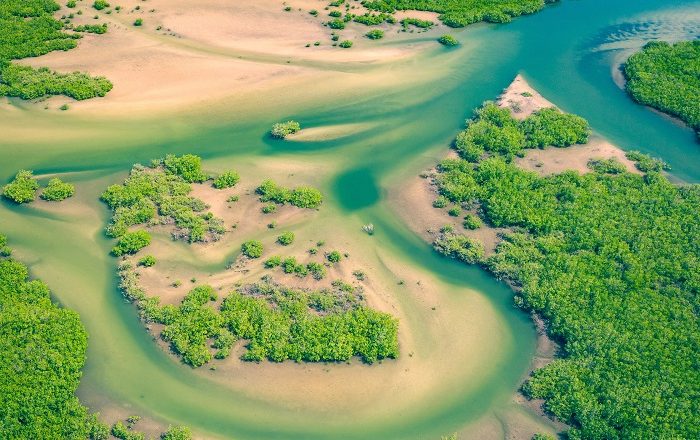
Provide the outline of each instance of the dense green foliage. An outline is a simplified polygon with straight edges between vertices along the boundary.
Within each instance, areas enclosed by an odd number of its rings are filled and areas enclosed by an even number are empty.
[[[365,34],[365,35],[368,39],[375,40],[380,39],[384,37],[384,31],[377,29],[373,29]]]
[[[499,152],[473,163],[460,159],[445,160],[439,165],[436,180],[440,193],[452,202],[475,208],[490,226],[510,229],[491,257],[485,260],[471,254],[473,243],[448,231],[434,243],[442,252],[469,262],[480,262],[487,268],[517,289],[516,304],[539,314],[546,320],[549,334],[562,343],[562,358],[535,372],[523,389],[530,397],[546,399],[545,408],[572,427],[569,437],[594,439],[661,438],[700,438],[700,329],[700,186],[675,186],[655,169],[642,176],[620,170],[582,174],[571,171],[544,177],[523,170],[508,162],[508,150],[500,154],[496,145],[484,145],[485,150]],[[538,128],[547,132],[552,119],[545,119]]]
[[[76,26],[72,29],[76,32],[82,32],[98,34],[103,34],[107,32],[108,28],[106,23],[102,24],[94,25],[89,24]]]
[[[228,171],[221,174],[214,179],[213,186],[218,189],[230,188],[236,185],[240,180],[239,174],[235,171]]]
[[[368,9],[390,13],[399,10],[417,10],[437,12],[441,14],[439,18],[444,24],[454,27],[462,27],[477,22],[484,21],[496,23],[510,22],[513,17],[533,13],[542,9],[547,4],[558,0],[366,0],[361,3]]]
[[[177,239],[185,239],[190,242],[217,240],[224,232],[223,221],[204,211],[207,207],[202,200],[187,195],[193,190],[189,182],[207,179],[201,169],[201,160],[198,156],[187,155],[178,157],[169,155],[163,160],[153,161],[153,169],[147,169],[139,165],[134,166],[124,183],[110,186],[100,197],[113,211],[112,220],[105,230],[108,236],[119,237],[126,233],[129,227],[142,224],[153,225],[165,225],[174,224],[173,237]]]
[[[54,0],[3,0],[0,4],[0,96],[12,96],[27,99],[33,99],[48,95],[64,95],[79,99],[85,99],[104,95],[111,90],[112,84],[104,77],[94,77],[81,73],[60,74],[45,68],[37,69],[10,63],[11,60],[39,56],[57,50],[68,50],[76,47],[76,40],[80,35],[63,32],[64,25],[53,17],[52,13],[60,8]],[[77,30],[82,31],[101,33],[96,27],[92,26]]]
[[[624,73],[627,79],[626,89],[636,101],[681,118],[700,134],[700,40],[680,42],[673,45],[659,41],[650,42],[639,52],[631,56],[624,66]]]
[[[127,232],[120,236],[115,247],[112,248],[111,253],[116,256],[120,256],[128,254],[133,254],[137,252],[141,249],[149,245],[151,241],[151,237],[149,233],[145,231],[139,230],[132,232]]]
[[[180,176],[185,182],[192,183],[201,183],[208,179],[208,176],[201,170],[201,158],[195,155],[187,154],[179,156],[168,154],[162,162],[166,172],[172,174]]]
[[[292,244],[295,238],[295,234],[290,231],[286,231],[277,237],[277,242],[285,246]]]
[[[77,100],[83,100],[96,97],[104,97],[112,88],[112,83],[104,77],[92,77],[84,73],[77,72],[65,74],[61,74],[46,68],[35,68],[8,63],[3,63],[0,59],[0,96],[8,96],[19,97],[23,99],[34,99],[49,95],[63,95],[71,97]]]
[[[81,375],[87,344],[87,335],[75,312],[58,307],[52,303],[48,287],[39,280],[28,281],[28,270],[22,263],[8,259],[0,259],[0,439],[83,439],[87,438],[93,418],[88,416],[86,408],[81,405],[75,395]],[[0,235],[0,247],[5,247],[5,237]]]
[[[274,138],[283,139],[292,134],[299,132],[301,129],[301,125],[296,121],[291,120],[289,121],[274,124],[270,132],[270,133]]]
[[[285,188],[278,185],[274,182],[270,180],[264,180],[256,190],[259,195],[262,202],[273,202],[279,204],[284,204],[288,203],[299,208],[315,209],[321,206],[322,200],[322,194],[317,189],[307,186],[303,186],[292,189]]]
[[[161,434],[161,440],[192,440],[192,435],[191,431],[188,427],[184,426],[170,426],[167,431]]]
[[[455,146],[461,157],[471,162],[475,162],[481,159],[485,152],[501,155],[509,160],[517,155],[521,155],[524,148],[544,148],[548,146],[565,147],[574,144],[587,142],[589,133],[588,123],[583,118],[573,115],[563,113],[555,108],[544,108],[534,113],[521,122],[512,117],[508,109],[500,107],[494,103],[488,102],[481,108],[475,111],[473,118],[467,121],[467,128],[457,135]]]
[[[75,189],[74,185],[64,182],[58,178],[51,178],[46,187],[42,192],[40,196],[43,199],[49,201],[61,201],[73,196]]]
[[[335,282],[333,289],[313,291],[291,289],[267,282],[244,286],[226,297],[218,310],[213,307],[218,295],[210,286],[199,286],[190,291],[178,306],[159,306],[157,298],[146,299],[131,282],[136,278],[126,265],[121,271],[122,286],[128,298],[137,302],[145,319],[165,325],[160,337],[171,344],[173,351],[181,355],[184,362],[194,367],[202,366],[213,358],[221,359],[227,357],[234,342],[240,339],[249,341],[243,359],[251,361],[269,360],[279,362],[289,359],[297,361],[345,361],[356,355],[369,363],[386,358],[394,358],[398,355],[397,320],[387,314],[371,310],[362,304],[361,294],[347,284]]]
[[[243,243],[241,247],[242,254],[250,258],[261,258],[264,248],[262,242],[255,240],[250,240]]]
[[[443,45],[446,46],[450,47],[457,46],[460,44],[459,42],[454,36],[450,35],[444,35],[438,38],[438,42]]]
[[[19,170],[13,181],[3,187],[2,196],[18,204],[28,203],[34,201],[36,196],[36,192],[39,187],[38,181],[34,178],[32,171],[26,170]]]

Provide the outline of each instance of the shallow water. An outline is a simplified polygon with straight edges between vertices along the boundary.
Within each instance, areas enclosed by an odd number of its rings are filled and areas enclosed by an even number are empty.
[[[78,184],[78,195],[60,212],[0,204],[0,227],[35,274],[50,284],[58,301],[78,311],[91,336],[80,397],[95,408],[117,405],[164,422],[188,424],[199,432],[226,438],[437,438],[507,410],[535,351],[535,332],[527,316],[511,307],[511,291],[480,270],[442,259],[398,220],[387,204],[387,194],[440,158],[467,116],[484,100],[495,98],[519,71],[548,99],[568,111],[585,116],[597,132],[626,149],[638,149],[669,161],[675,178],[689,182],[700,182],[700,145],[691,129],[632,102],[613,80],[628,51],[653,38],[682,39],[700,35],[700,1],[565,1],[539,13],[504,26],[476,25],[456,34],[465,44],[455,51],[431,46],[415,58],[365,70],[367,74],[393,72],[397,80],[384,82],[381,88],[344,90],[342,81],[309,85],[275,101],[261,99],[254,108],[218,106],[213,110],[177,114],[159,121],[107,120],[44,112],[23,103],[0,121],[0,130],[33,126],[25,135],[0,138],[0,176],[7,179],[19,168],[34,169],[36,173],[76,173],[66,176]],[[465,373],[442,377],[439,389],[407,408],[399,402],[378,402],[375,408],[319,411],[253,396],[251,390],[233,390],[175,362],[155,345],[115,288],[114,260],[108,257],[109,242],[101,235],[107,212],[96,200],[106,185],[121,180],[132,163],[172,153],[195,152],[207,159],[205,165],[213,169],[290,158],[324,166],[313,182],[327,193],[327,219],[387,260],[429,277],[440,286],[445,304],[457,306],[464,300],[482,301],[483,321],[498,327],[498,334],[474,349],[481,365]],[[293,117],[307,127],[369,122],[367,130],[330,141],[278,143],[263,135],[274,121]],[[415,345],[425,353],[446,356],[441,341],[430,340],[417,300],[395,294],[413,334],[426,333]],[[370,240],[360,232],[361,225],[372,221],[378,232]],[[478,320],[457,308],[448,312],[451,319]],[[338,88],[338,93],[324,96],[325,91]],[[381,365],[355,368],[387,368]]]

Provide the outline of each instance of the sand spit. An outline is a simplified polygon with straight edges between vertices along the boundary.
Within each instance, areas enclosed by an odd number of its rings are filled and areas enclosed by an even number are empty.
[[[286,12],[281,2],[270,0],[245,1],[209,0],[194,3],[184,0],[150,0],[147,4],[137,0],[124,0],[119,11],[96,11],[87,4],[81,5],[86,11],[72,20],[74,25],[104,23],[109,25],[108,33],[101,35],[85,34],[75,49],[68,52],[53,52],[43,56],[19,61],[32,66],[45,66],[62,72],[81,71],[108,77],[114,84],[114,89],[104,98],[76,102],[64,97],[52,98],[38,105],[57,108],[64,103],[70,103],[72,112],[119,116],[150,115],[154,112],[168,112],[194,106],[206,106],[233,96],[254,96],[265,91],[292,86],[300,83],[317,83],[356,68],[362,69],[408,57],[424,46],[426,42],[397,45],[381,45],[363,38],[368,27],[352,22],[343,32],[343,39],[355,40],[351,51],[331,46],[330,29],[323,26],[326,2],[318,0],[295,0],[292,11]],[[314,8],[320,10],[319,17],[312,17],[308,11]],[[136,19],[143,20],[142,26],[133,26]],[[395,38],[413,38],[408,34],[401,34]]]

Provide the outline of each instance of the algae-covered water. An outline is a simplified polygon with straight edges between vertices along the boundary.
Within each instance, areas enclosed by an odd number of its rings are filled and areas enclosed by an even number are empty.
[[[700,145],[691,129],[631,101],[615,82],[623,57],[649,39],[686,39],[700,36],[700,1],[640,1],[566,0],[539,13],[502,26],[476,25],[455,34],[465,44],[453,51],[432,44],[412,59],[338,74],[355,76],[344,91],[342,81],[311,83],[274,98],[264,96],[254,103],[221,103],[208,109],[175,113],[167,118],[134,119],[74,116],[11,102],[0,118],[0,131],[11,134],[0,139],[0,178],[9,179],[18,168],[34,169],[37,174],[60,173],[78,185],[77,196],[60,210],[0,203],[0,228],[35,275],[49,284],[59,302],[79,312],[90,336],[87,362],[79,395],[85,403],[97,409],[115,406],[164,422],[189,424],[197,433],[229,438],[385,438],[436,438],[456,431],[471,432],[473,427],[494,420],[504,422],[487,432],[495,437],[505,436],[514,395],[535,354],[535,332],[528,316],[512,307],[510,290],[478,269],[466,267],[440,257],[399,219],[387,202],[389,194],[441,157],[466,117],[484,100],[493,99],[519,72],[547,98],[567,111],[585,116],[597,132],[626,149],[636,149],[662,158],[672,165],[674,178],[689,182],[700,182]],[[448,364],[452,373],[439,375],[435,390],[422,392],[423,399],[401,402],[402,389],[386,389],[387,398],[359,408],[342,402],[324,409],[256,395],[254,383],[242,390],[175,362],[152,341],[116,289],[115,260],[107,256],[110,245],[101,232],[108,213],[98,201],[100,191],[123,178],[132,163],[172,153],[194,152],[205,158],[205,166],[215,170],[285,160],[310,163],[322,170],[310,179],[326,193],[325,217],[343,236],[356,237],[378,259],[421,275],[436,285],[449,322],[471,322],[475,330],[467,336],[455,330],[452,341],[432,340],[419,299],[395,293],[411,335],[424,335],[415,345],[426,366]],[[329,141],[279,143],[264,136],[273,121],[294,117],[307,127],[358,124],[355,133]],[[472,363],[450,358],[452,347],[464,340],[473,352]],[[357,87],[363,74],[385,78],[380,86]],[[359,226],[372,222],[378,233],[369,240]],[[355,366],[359,376],[363,369],[382,369],[388,365]]]

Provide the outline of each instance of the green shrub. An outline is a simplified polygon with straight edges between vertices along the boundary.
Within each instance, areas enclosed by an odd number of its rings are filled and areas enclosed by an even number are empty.
[[[48,183],[46,188],[42,192],[40,196],[43,199],[49,201],[61,201],[73,196],[75,189],[74,185],[64,182],[58,178],[52,178]]]
[[[169,426],[166,432],[160,435],[161,440],[192,440],[192,435],[191,430],[185,426]]]
[[[92,6],[93,6],[94,9],[98,10],[102,10],[109,7],[111,5],[105,0],[95,0]]]
[[[267,268],[272,268],[280,266],[282,263],[282,258],[276,255],[269,258],[264,262],[264,266]]]
[[[115,247],[113,247],[111,253],[115,256],[121,256],[127,254],[133,254],[137,252],[141,249],[149,245],[151,241],[151,237],[149,233],[142,230],[132,232],[128,232],[124,234],[119,238]]]
[[[151,267],[155,265],[156,263],[156,259],[154,256],[150,255],[146,255],[138,261],[138,265],[140,266],[147,267]]]
[[[307,270],[311,273],[313,278],[317,280],[320,280],[326,277],[327,271],[324,265],[320,263],[316,262],[311,262],[306,265]]]
[[[329,16],[336,18],[338,18],[342,16],[342,12],[338,10],[332,10],[331,12],[330,10]]]
[[[664,161],[636,151],[631,151],[626,153],[626,157],[630,160],[634,161],[636,168],[645,173],[652,172],[660,172],[665,170],[669,170],[671,168]]]
[[[327,260],[332,263],[337,263],[341,261],[342,257],[341,253],[339,251],[335,250],[330,252],[326,255]]]
[[[293,232],[289,231],[285,231],[285,232],[278,236],[277,238],[277,242],[285,246],[292,244],[295,238],[295,234]]]
[[[28,203],[34,201],[36,196],[36,192],[39,187],[38,183],[34,177],[32,171],[26,170],[19,170],[13,181],[3,187],[3,197],[4,197],[18,204]]]
[[[563,113],[554,108],[544,108],[534,113],[523,122],[523,131],[527,139],[527,146],[530,148],[543,148],[547,146],[566,147],[575,144],[582,144],[588,142],[589,128],[587,121],[579,116]]]
[[[346,24],[345,23],[342,19],[336,18],[327,22],[327,26],[333,29],[341,30],[345,28]]]
[[[626,170],[625,166],[616,159],[614,158],[610,158],[608,159],[593,159],[589,160],[587,166],[594,171],[599,173],[608,174],[620,174],[625,172]]]
[[[404,28],[406,28],[411,25],[420,28],[424,28],[424,29],[432,27],[434,24],[432,21],[413,18],[406,18],[402,20],[401,19],[401,23]]]
[[[133,26],[139,27],[143,25],[143,20],[144,19],[138,18],[134,21]]]
[[[438,42],[443,45],[446,46],[450,47],[457,46],[460,44],[458,40],[454,37],[451,35],[444,35],[438,38]]]
[[[163,161],[166,172],[180,176],[185,181],[191,183],[199,183],[204,182],[209,177],[201,171],[201,158],[195,155],[187,154],[180,156],[172,155],[168,154]]]
[[[464,217],[463,226],[466,229],[470,230],[474,230],[480,228],[482,225],[481,219],[477,216],[471,214]]]
[[[242,253],[246,256],[250,258],[258,258],[262,256],[263,250],[263,245],[261,241],[255,240],[250,240],[243,243],[241,247]]]
[[[275,212],[277,210],[277,206],[273,204],[266,204],[261,209],[264,214],[267,214]]]
[[[370,31],[365,34],[366,37],[372,40],[375,40],[380,39],[384,37],[384,31],[377,29],[375,29]]]
[[[289,203],[294,206],[301,208],[314,209],[318,208],[322,202],[322,195],[317,189],[305,186],[295,188],[291,190],[280,186],[270,180],[264,180],[256,190],[259,195],[262,202],[273,202],[279,204]]]
[[[353,46],[353,42],[349,40],[345,40],[339,43],[339,47],[344,48],[350,48]]]
[[[230,188],[236,185],[240,180],[239,174],[235,171],[226,171],[218,176],[214,179],[213,186],[218,189]]]
[[[292,120],[288,121],[274,124],[270,132],[273,138],[283,139],[292,134],[298,133],[301,129],[301,125],[297,121]]]
[[[482,262],[484,258],[484,249],[482,244],[478,241],[462,235],[458,235],[448,231],[442,234],[439,238],[434,241],[433,246],[436,251],[442,254],[462,261],[469,264],[477,264]]]
[[[453,217],[457,217],[461,215],[461,208],[457,206],[453,206],[455,207],[450,208],[448,212],[449,215]]]

